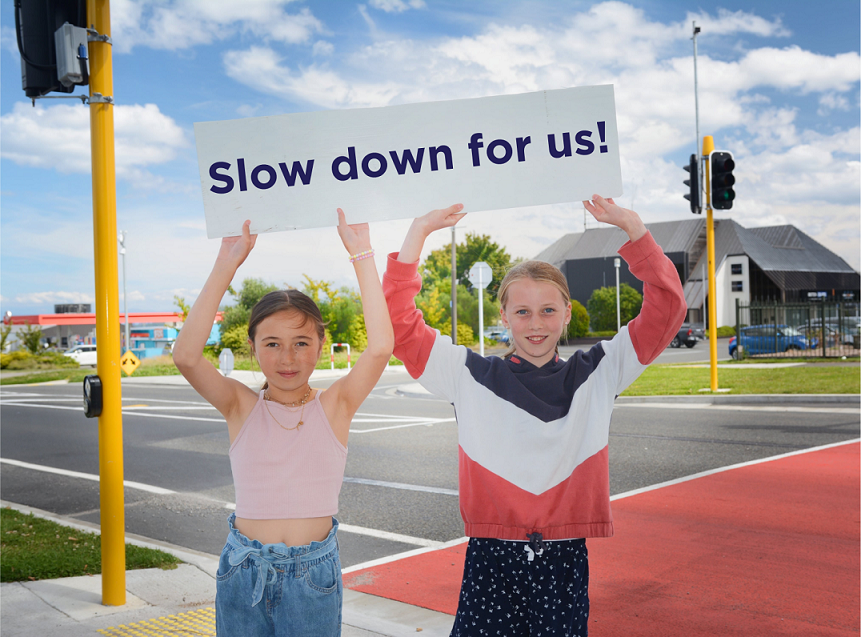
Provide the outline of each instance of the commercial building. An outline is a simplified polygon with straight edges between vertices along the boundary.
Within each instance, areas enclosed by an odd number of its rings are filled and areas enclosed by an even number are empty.
[[[715,220],[716,306],[717,326],[735,325],[735,299],[743,303],[754,301],[777,301],[786,303],[828,300],[858,302],[861,277],[846,261],[792,225],[746,228],[731,218]],[[571,297],[585,305],[596,288],[615,285],[614,257],[628,238],[625,232],[615,227],[603,227],[565,235],[534,257],[560,267],[567,280]],[[690,322],[702,323],[708,307],[706,223],[704,217],[677,221],[648,224],[647,228],[675,266],[683,284]],[[621,259],[620,280],[642,292],[642,284],[628,271],[625,261]]]

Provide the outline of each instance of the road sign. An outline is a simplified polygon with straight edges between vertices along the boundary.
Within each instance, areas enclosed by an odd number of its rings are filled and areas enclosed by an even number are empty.
[[[140,366],[141,362],[129,349],[122,356],[120,360],[120,364],[123,371],[129,376]]]
[[[234,356],[230,348],[224,348],[219,355],[219,368],[224,376],[229,376],[232,372],[234,368]]]
[[[492,268],[485,262],[482,261],[474,263],[468,274],[468,277],[473,286],[482,289],[486,288],[492,280]]]

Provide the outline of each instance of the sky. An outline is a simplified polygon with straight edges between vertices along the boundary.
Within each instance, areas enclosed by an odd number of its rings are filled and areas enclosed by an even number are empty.
[[[859,157],[861,10],[857,0],[828,0],[816,3],[775,0],[730,0],[699,5],[675,0],[584,1],[414,0],[319,1],[285,0],[116,0],[111,3],[115,110],[118,229],[125,230],[128,306],[131,311],[175,310],[174,295],[194,301],[212,266],[220,241],[207,239],[193,123],[322,110],[374,107],[605,84],[614,84],[624,194],[616,202],[636,210],[647,223],[690,219],[683,167],[696,148],[692,20],[702,29],[697,39],[700,135],[713,135],[716,147],[732,151],[736,161],[736,200],[732,210],[716,212],[716,218],[732,218],[745,227],[793,224],[844,258],[856,271],[861,265],[861,164]],[[88,108],[78,100],[38,100],[34,108],[21,89],[12,0],[0,2],[0,313],[52,313],[54,304],[94,302],[92,205]],[[256,276],[276,285],[302,286],[302,275],[355,287],[354,276],[334,227],[262,235],[234,281]],[[579,202],[473,213],[460,222],[465,231],[489,235],[513,256],[531,258],[565,233],[584,230],[584,210]],[[370,224],[378,269],[385,267],[385,254],[398,249],[410,223],[406,220]],[[430,236],[423,254],[450,241],[449,231]]]

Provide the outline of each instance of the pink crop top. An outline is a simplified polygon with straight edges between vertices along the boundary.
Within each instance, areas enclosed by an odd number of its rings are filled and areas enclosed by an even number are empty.
[[[298,424],[301,409],[288,408],[276,402],[264,400],[261,390],[258,400],[229,449],[229,455],[235,488],[236,516],[248,519],[287,519],[321,517],[337,513],[339,495],[345,470],[347,451],[334,434],[319,399],[321,393],[319,389],[314,398],[305,405],[303,424],[299,429],[286,430]]]

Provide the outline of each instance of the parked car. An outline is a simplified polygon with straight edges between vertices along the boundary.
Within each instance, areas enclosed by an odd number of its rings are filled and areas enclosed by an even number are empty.
[[[64,355],[77,361],[82,366],[97,366],[97,345],[83,344],[81,345],[77,345],[63,353]]]
[[[730,356],[735,359],[739,359],[739,345],[745,353],[752,355],[782,352],[793,350],[804,350],[816,347],[817,343],[815,338],[808,339],[795,328],[787,325],[759,325],[741,328],[739,335],[730,339],[728,347]]]
[[[503,327],[495,326],[493,327],[485,328],[484,333],[485,338],[491,339],[503,343],[509,343],[509,335],[507,329]]]
[[[669,345],[670,347],[679,348],[684,344],[686,347],[691,348],[695,346],[697,342],[704,339],[704,332],[702,328],[694,325],[687,324],[683,324],[674,338]]]

